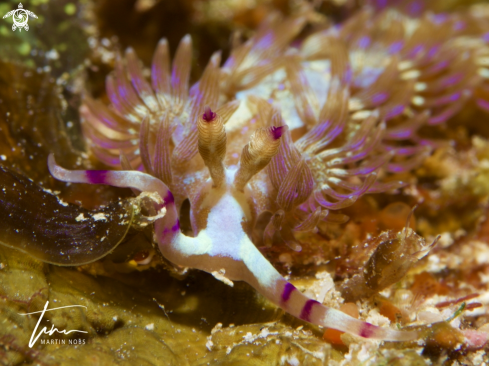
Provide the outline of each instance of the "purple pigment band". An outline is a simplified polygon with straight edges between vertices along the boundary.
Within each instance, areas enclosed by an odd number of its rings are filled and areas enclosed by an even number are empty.
[[[216,117],[216,113],[212,112],[213,111],[209,108],[211,107],[205,107],[205,111],[202,117],[204,121],[208,122],[212,122]]]
[[[273,136],[274,139],[277,140],[282,136],[283,132],[284,126],[277,127],[273,126],[271,128],[271,132]]]
[[[172,228],[172,231],[175,232],[179,230],[180,229],[179,220],[177,220],[175,224]]]
[[[310,322],[310,317],[312,309],[315,304],[319,304],[319,302],[315,300],[308,300],[304,306],[300,315],[300,319]]]
[[[172,193],[170,192],[172,191],[168,191],[168,192],[165,198],[164,199],[165,206],[166,205],[174,203],[174,197]]]
[[[106,170],[87,170],[85,174],[90,184],[105,184],[105,179],[107,172]]]
[[[361,328],[359,334],[361,337],[368,338],[374,333],[377,327],[373,325],[368,323],[364,323]]]
[[[286,303],[289,299],[293,291],[296,290],[295,285],[294,287],[291,283],[287,282],[284,287],[284,289],[281,296],[283,304],[284,303]]]

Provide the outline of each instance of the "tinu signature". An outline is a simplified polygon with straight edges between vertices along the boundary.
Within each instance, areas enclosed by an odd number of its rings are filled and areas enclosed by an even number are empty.
[[[29,343],[29,348],[32,348],[42,334],[47,334],[51,336],[56,332],[59,333],[68,334],[72,332],[88,333],[87,331],[77,330],[59,330],[52,325],[51,329],[48,331],[46,326],[38,332],[36,336],[36,332],[40,323],[41,323],[43,317],[46,311],[51,311],[65,308],[76,307],[80,307],[87,308],[86,306],[80,305],[72,305],[60,307],[49,309],[47,309],[49,302],[50,301],[46,301],[45,305],[43,310],[29,313],[19,314],[20,315],[25,316],[33,314],[41,313],[41,314],[31,336]]]

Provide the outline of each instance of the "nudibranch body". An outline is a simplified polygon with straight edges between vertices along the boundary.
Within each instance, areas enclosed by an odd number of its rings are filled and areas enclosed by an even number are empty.
[[[213,177],[206,181],[198,195],[199,205],[193,209],[206,218],[199,220],[204,224],[195,237],[186,236],[181,232],[173,195],[162,181],[148,174],[136,171],[68,171],[56,165],[52,154],[49,159],[49,168],[52,175],[58,179],[68,182],[99,184],[106,184],[119,187],[129,187],[144,192],[155,192],[164,199],[156,208],[160,210],[166,207],[166,216],[155,221],[154,236],[163,255],[176,265],[203,270],[230,284],[234,280],[246,281],[272,302],[289,313],[303,320],[319,325],[333,328],[367,338],[397,341],[413,340],[418,336],[417,332],[404,332],[375,326],[356,319],[337,310],[326,307],[317,301],[308,298],[282,277],[278,272],[264,257],[250,239],[249,232],[253,226],[257,208],[250,189],[246,184],[253,174],[266,165],[278,149],[283,126],[259,130],[254,135],[250,144],[246,146],[238,169],[226,169],[222,163],[223,154],[216,154],[219,150],[219,133],[223,131],[223,126],[216,114],[207,108],[198,124],[205,132],[199,134],[199,150]],[[211,131],[206,137],[205,130]]]
[[[105,164],[124,170],[68,171],[56,165],[52,156],[49,162],[52,175],[63,181],[129,187],[137,191],[158,194],[161,200],[155,204],[155,211],[166,214],[154,222],[154,237],[163,255],[176,265],[203,270],[230,284],[235,280],[246,281],[279,307],[300,319],[365,337],[395,341],[415,339],[419,334],[379,327],[360,321],[308,298],[282,277],[255,246],[282,241],[296,251],[302,250],[294,232],[314,230],[320,221],[342,223],[348,218],[333,211],[352,205],[361,195],[402,187],[403,183],[393,180],[377,182],[377,176],[410,170],[418,164],[437,143],[417,136],[420,126],[442,123],[457,111],[473,90],[478,79],[472,69],[463,78],[438,58],[437,49],[451,59],[472,65],[476,56],[472,46],[462,56],[448,52],[450,44],[439,38],[435,44],[422,36],[435,28],[451,30],[455,35],[461,32],[457,21],[427,17],[416,23],[399,15],[387,13],[375,16],[365,11],[344,26],[313,34],[297,48],[288,46],[306,23],[307,14],[283,21],[273,18],[264,24],[253,38],[235,48],[222,67],[220,53],[214,54],[198,82],[189,89],[189,78],[192,46],[190,36],[182,40],[171,65],[167,41],[161,41],[156,49],[151,70],[151,82],[147,81],[133,50],[127,50],[125,62],[117,58],[114,73],[108,76],[106,85],[111,108],[86,96],[81,110],[84,132],[93,154]],[[179,220],[182,204],[187,198],[190,203],[191,237],[181,231]],[[265,229],[261,238],[254,230],[259,221]],[[396,27],[396,32],[388,38],[390,24]],[[365,51],[371,42],[376,52]],[[361,34],[367,21],[368,34]]]
[[[165,217],[155,220],[154,237],[163,256],[176,265],[203,270],[231,285],[233,280],[246,281],[272,302],[302,320],[369,338],[397,341],[415,339],[418,332],[405,332],[375,326],[358,320],[307,297],[286,281],[264,257],[251,239],[258,217],[265,212],[275,212],[265,231],[265,242],[271,242],[275,234],[281,231],[283,240],[299,251],[291,230],[313,230],[317,223],[329,215],[329,210],[348,206],[374,183],[377,165],[355,168],[360,176],[368,176],[362,183],[346,183],[343,189],[356,194],[328,192],[335,199],[331,202],[317,194],[312,195],[314,189],[313,174],[295,147],[288,128],[277,111],[264,100],[254,101],[259,108],[253,131],[237,162],[236,152],[226,153],[229,143],[225,124],[239,105],[231,101],[214,111],[205,104],[217,105],[219,56],[213,57],[199,82],[185,95],[181,83],[188,83],[179,70],[186,67],[174,60],[173,72],[157,72],[162,54],[167,54],[166,43],[160,41],[153,66],[153,87],[145,82],[133,61],[132,51],[128,51],[128,71],[132,76],[132,86],[121,72],[123,66],[117,65],[115,80],[109,75],[107,86],[115,111],[89,99],[82,112],[86,119],[86,132],[103,161],[110,163],[109,155],[119,151],[123,171],[68,171],[56,165],[53,155],[49,159],[49,168],[53,176],[66,182],[100,184],[131,188],[140,192],[157,193],[162,200],[154,205],[157,213],[166,209]],[[376,141],[363,128],[347,146],[331,152],[331,175],[348,176],[348,170],[333,168],[342,163],[341,156],[352,162],[359,161]],[[322,150],[318,145],[325,145],[341,132],[341,121],[312,129],[317,138],[309,136],[304,146],[317,145],[309,151],[311,155]],[[193,237],[185,235],[180,229],[179,211],[183,198],[190,199]],[[309,199],[303,208],[305,213],[298,224],[291,226],[292,211]],[[187,38],[182,41],[176,57],[189,48]],[[134,129],[138,112],[142,121],[138,132]],[[133,164],[140,165],[145,173],[132,169]],[[240,133],[230,128],[229,135],[233,138]],[[123,124],[134,128],[123,132]],[[371,119],[365,126],[372,127],[375,121]],[[134,138],[140,143],[135,146],[130,141]],[[378,134],[382,127],[376,127],[373,134]]]

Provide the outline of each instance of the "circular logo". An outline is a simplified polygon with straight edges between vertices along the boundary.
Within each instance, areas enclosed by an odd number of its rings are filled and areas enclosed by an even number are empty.
[[[11,16],[13,21],[12,30],[14,31],[17,29],[21,30],[24,29],[27,31],[29,30],[28,22],[29,16],[33,18],[37,18],[37,15],[30,11],[23,8],[23,5],[19,2],[18,9],[10,11],[5,15],[3,17],[4,19]]]
[[[13,19],[14,25],[20,28],[22,28],[26,26],[28,21],[28,13],[23,9],[16,9],[13,15]]]

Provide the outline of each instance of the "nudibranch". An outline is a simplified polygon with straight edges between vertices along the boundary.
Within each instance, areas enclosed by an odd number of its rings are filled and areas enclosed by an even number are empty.
[[[320,221],[344,223],[347,217],[334,211],[350,206],[362,195],[396,189],[405,184],[395,179],[395,174],[409,171],[418,165],[440,141],[422,137],[419,132],[422,127],[442,124],[457,113],[474,94],[482,109],[487,105],[481,95],[480,81],[484,76],[478,66],[485,54],[484,23],[478,20],[472,25],[463,17],[428,14],[416,19],[396,11],[373,12],[368,9],[359,12],[344,24],[311,34],[298,44],[290,45],[308,20],[308,10],[285,20],[273,15],[261,25],[254,37],[236,46],[222,66],[219,51],[212,56],[199,81],[189,88],[189,79],[192,56],[192,40],[188,35],[182,39],[171,63],[167,40],[160,41],[154,54],[149,82],[134,51],[130,47],[123,57],[116,57],[114,71],[106,79],[106,93],[111,103],[110,108],[86,95],[80,111],[83,119],[82,128],[92,154],[106,165],[124,170],[69,171],[57,166],[52,155],[48,165],[53,176],[66,182],[100,184],[131,188],[135,191],[153,195],[155,208],[154,238],[164,257],[177,266],[200,269],[229,284],[236,280],[246,281],[275,304],[300,319],[365,337],[395,341],[416,339],[417,333],[378,327],[355,319],[306,297],[282,277],[256,247],[282,242],[297,252],[302,249],[295,232],[315,230]],[[389,271],[397,271],[396,245],[420,241],[407,229],[397,237],[388,237],[372,261],[380,260]],[[179,222],[183,204],[189,200],[191,230],[182,231]],[[413,261],[432,246],[414,250]],[[372,279],[376,288],[384,283],[376,274]],[[392,258],[385,259],[384,251],[392,251]]]
[[[347,131],[349,91],[343,82],[340,68],[317,115],[311,114],[302,138],[295,141],[279,110],[265,100],[248,96],[244,103],[240,92],[255,85],[281,62],[280,57],[289,42],[303,26],[304,19],[290,19],[282,25],[269,25],[250,40],[236,49],[220,69],[220,52],[213,55],[200,80],[189,89],[188,85],[191,56],[191,39],[187,36],[181,41],[170,69],[168,43],[161,40],[154,54],[150,84],[144,77],[143,71],[132,49],[126,50],[125,65],[122,58],[117,58],[114,73],[108,76],[106,85],[111,109],[87,96],[81,110],[84,131],[93,152],[102,162],[114,167],[120,165],[123,170],[66,170],[56,164],[53,154],[48,159],[49,170],[54,177],[65,182],[99,184],[131,188],[135,191],[156,195],[153,208],[161,217],[154,221],[154,239],[164,257],[175,265],[202,270],[229,284],[233,281],[245,281],[272,302],[297,318],[318,325],[333,328],[367,338],[394,341],[415,340],[419,334],[415,331],[403,331],[379,327],[356,319],[307,297],[283,277],[260,252],[255,243],[260,240],[269,245],[280,239],[295,250],[302,250],[293,231],[312,231],[321,220],[344,222],[346,216],[330,212],[350,205],[365,192],[382,189],[375,185],[378,170],[391,158],[393,154],[370,154],[378,145],[386,126],[373,112],[359,128]],[[182,232],[179,217],[182,204],[187,198],[190,202],[191,235]],[[259,220],[269,220],[262,238],[257,238],[254,229]],[[398,187],[400,183],[394,182],[386,187]]]
[[[282,277],[279,273],[264,257],[250,239],[250,233],[256,213],[256,206],[253,200],[253,192],[247,184],[251,178],[268,164],[273,156],[277,154],[281,138],[286,126],[273,126],[255,131],[249,143],[244,147],[238,168],[226,168],[223,163],[226,150],[226,135],[222,121],[217,114],[207,107],[198,122],[198,150],[208,169],[211,177],[202,186],[197,199],[197,206],[192,209],[200,224],[200,229],[195,237],[187,236],[181,232],[174,196],[166,184],[158,178],[140,171],[80,170],[68,171],[57,165],[52,154],[49,158],[49,170],[54,177],[66,182],[79,183],[104,184],[120,187],[128,187],[144,192],[157,193],[163,201],[155,208],[159,211],[166,208],[166,215],[154,222],[154,236],[162,254],[174,264],[206,271],[226,281],[246,281],[268,299],[289,313],[305,321],[319,325],[333,328],[367,338],[397,341],[414,340],[417,336],[417,332],[404,332],[375,326],[356,319],[337,310],[326,307],[317,301],[308,298]]]

